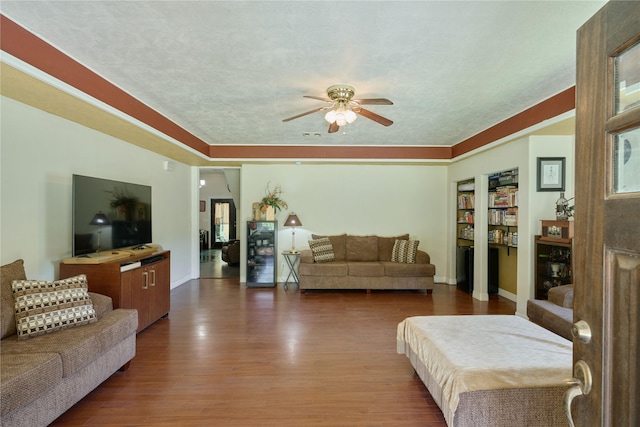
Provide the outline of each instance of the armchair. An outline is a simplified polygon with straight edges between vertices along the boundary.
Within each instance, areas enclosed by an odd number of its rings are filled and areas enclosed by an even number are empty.
[[[227,262],[230,265],[234,265],[239,264],[240,260],[240,240],[231,240],[225,243],[224,243],[221,250],[222,254],[221,256],[223,261]]]

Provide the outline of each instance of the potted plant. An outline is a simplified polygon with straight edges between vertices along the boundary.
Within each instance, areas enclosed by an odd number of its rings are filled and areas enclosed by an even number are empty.
[[[265,191],[265,195],[260,202],[260,210],[263,215],[266,215],[267,219],[274,219],[276,213],[283,209],[287,209],[288,207],[287,203],[283,200],[281,198],[282,191],[280,185],[278,185],[272,190],[269,189],[269,185],[268,184]],[[271,209],[272,211],[271,216],[269,210]]]

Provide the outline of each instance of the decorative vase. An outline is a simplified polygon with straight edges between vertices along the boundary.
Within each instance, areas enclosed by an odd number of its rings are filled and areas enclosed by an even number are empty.
[[[269,221],[275,221],[275,210],[272,206],[268,206],[266,212],[266,220]]]
[[[260,221],[261,219],[261,212],[260,203],[257,202],[252,204],[253,216],[253,220],[256,221]]]

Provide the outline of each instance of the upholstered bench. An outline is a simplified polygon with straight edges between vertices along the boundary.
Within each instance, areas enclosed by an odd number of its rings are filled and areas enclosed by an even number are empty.
[[[565,339],[523,318],[506,315],[484,315],[480,316],[428,316],[407,318],[397,326],[397,353],[406,355],[417,373],[442,411],[449,426],[464,427],[489,426],[495,427],[532,426],[563,426],[567,424],[562,405],[562,397],[567,388],[563,380],[572,376],[572,343]]]

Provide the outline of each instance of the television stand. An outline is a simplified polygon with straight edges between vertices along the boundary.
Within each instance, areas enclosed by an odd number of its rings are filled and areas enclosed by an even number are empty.
[[[89,291],[106,295],[112,298],[113,308],[130,308],[138,310],[138,333],[159,319],[167,316],[170,310],[170,251],[161,250],[142,254],[133,254],[126,252],[126,257],[106,261],[99,263],[67,263],[65,259],[60,265],[60,278],[62,279],[82,274],[86,274]]]

